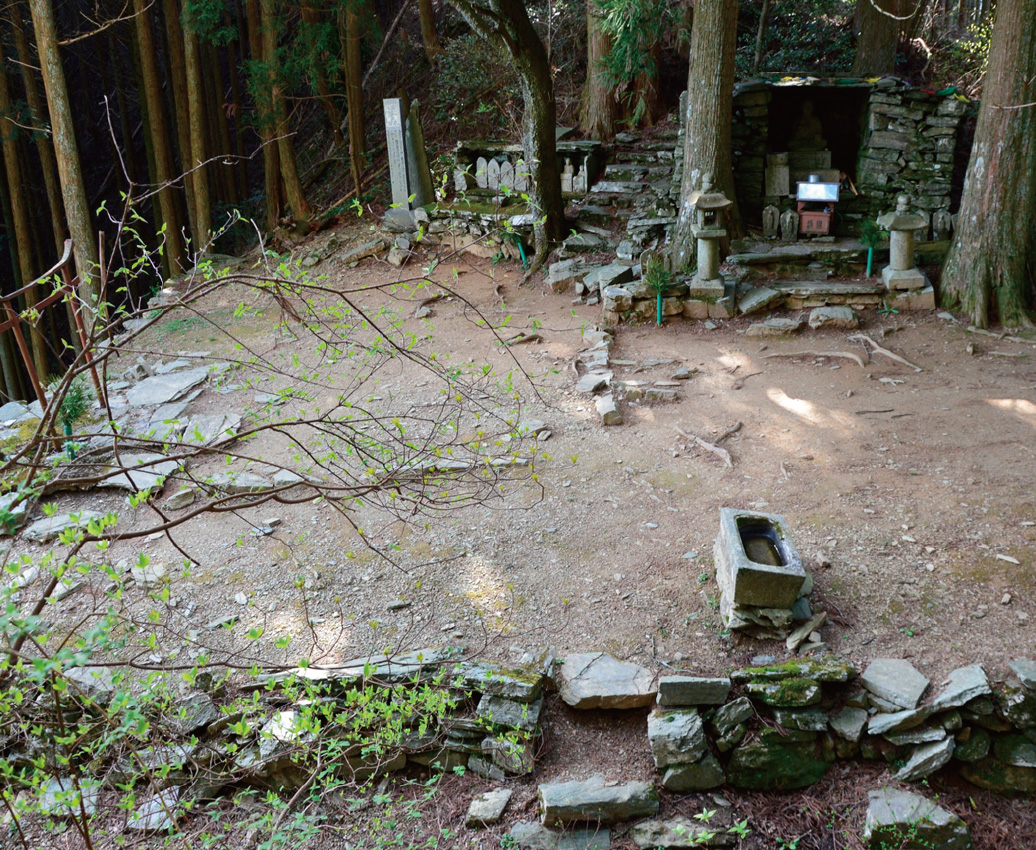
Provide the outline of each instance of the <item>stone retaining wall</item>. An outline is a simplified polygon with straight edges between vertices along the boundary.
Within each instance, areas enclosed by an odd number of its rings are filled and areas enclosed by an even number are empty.
[[[841,234],[859,234],[859,223],[895,206],[895,196],[903,192],[910,196],[914,207],[930,213],[950,209],[954,155],[959,127],[967,105],[952,95],[938,96],[919,90],[896,78],[886,77],[871,85],[862,80],[825,80],[806,78],[787,81],[752,80],[736,85],[734,92],[732,137],[735,184],[742,215],[747,223],[761,221],[763,207],[771,203],[785,208],[792,205],[788,198],[767,194],[765,178],[766,156],[770,152],[770,110],[774,91],[795,87],[825,90],[840,88],[867,91],[859,153],[855,165],[858,198],[842,200],[837,207],[842,217]],[[685,110],[681,109],[682,124],[685,119]]]

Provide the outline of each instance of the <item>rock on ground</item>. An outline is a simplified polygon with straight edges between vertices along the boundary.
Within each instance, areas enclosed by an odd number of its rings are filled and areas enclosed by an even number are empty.
[[[861,683],[872,694],[902,709],[915,709],[929,683],[928,679],[919,672],[906,660],[881,658],[873,660],[861,676]]]
[[[470,828],[498,823],[501,818],[504,810],[512,795],[512,790],[504,788],[484,792],[473,799],[470,805],[466,818],[465,825]]]
[[[653,815],[657,813],[659,805],[658,795],[649,784],[639,781],[622,784],[609,784],[599,775],[586,780],[543,784],[537,788],[543,823],[563,822],[568,823],[588,822],[615,823]]]
[[[938,850],[974,850],[966,824],[960,818],[936,805],[922,796],[893,788],[868,791],[868,807],[862,837],[868,850],[885,850],[890,847],[899,847],[907,837],[913,841],[910,846],[940,848]]]
[[[607,652],[573,654],[566,657],[559,672],[559,691],[562,698],[568,705],[580,709],[626,709],[647,706],[654,702],[656,694],[651,671],[634,663],[620,661]]]

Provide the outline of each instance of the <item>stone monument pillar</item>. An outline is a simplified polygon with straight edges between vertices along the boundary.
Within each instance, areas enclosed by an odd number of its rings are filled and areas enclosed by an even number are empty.
[[[911,211],[909,198],[905,195],[898,195],[896,210],[882,214],[877,220],[879,226],[890,232],[890,264],[882,270],[882,278],[889,289],[908,290],[922,289],[928,285],[928,281],[923,272],[915,267],[915,231],[928,225],[928,214],[922,211],[916,212]]]

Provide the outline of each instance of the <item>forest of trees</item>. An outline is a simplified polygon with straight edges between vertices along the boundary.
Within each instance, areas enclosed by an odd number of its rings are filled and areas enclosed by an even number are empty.
[[[894,71],[978,93],[988,48],[990,68],[962,210],[962,222],[943,287],[982,324],[997,318],[1024,323],[1032,305],[1036,199],[1035,12],[1032,0],[935,0],[811,0],[807,3],[637,0],[525,3],[514,0],[138,0],[87,4],[77,0],[11,0],[0,23],[0,117],[4,166],[0,173],[3,231],[0,287],[13,294],[54,265],[70,237],[83,293],[95,292],[100,274],[133,259],[125,254],[161,248],[161,272],[171,276],[191,267],[199,249],[237,252],[259,231],[289,241],[341,215],[350,202],[384,203],[386,174],[379,99],[402,92],[423,97],[434,140],[445,150],[462,134],[490,130],[522,140],[543,169],[537,200],[546,213],[541,247],[562,233],[563,213],[551,148],[555,123],[577,123],[587,136],[606,139],[627,126],[647,126],[670,110],[689,79],[699,98],[693,154],[724,183],[729,173],[729,90],[735,77],[761,71],[804,70],[870,76]],[[53,309],[29,337],[41,377],[60,372],[61,339],[69,338],[68,317]],[[0,337],[0,394],[27,397],[9,332]],[[714,84],[695,86],[706,67],[723,70]],[[120,223],[132,222],[139,239],[118,241]],[[30,310],[36,295],[31,290],[15,298],[15,309]],[[987,213],[1001,226],[985,227]]]

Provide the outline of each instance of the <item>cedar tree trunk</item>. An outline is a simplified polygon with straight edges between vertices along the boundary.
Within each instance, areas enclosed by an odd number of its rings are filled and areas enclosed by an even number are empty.
[[[855,16],[855,26],[857,33],[856,52],[851,72],[853,76],[866,77],[892,74],[895,68],[896,51],[901,23],[889,15],[900,15],[901,3],[897,0],[857,0]]]
[[[437,36],[432,0],[418,0],[420,20],[423,41],[427,58],[430,64],[435,64],[443,50]]]
[[[602,12],[596,0],[587,0],[587,57],[586,80],[581,103],[580,124],[584,132],[592,139],[608,140],[613,137],[618,110],[618,102],[608,77],[601,67],[601,63],[611,50],[611,38],[601,27]]]
[[[262,144],[264,167],[264,182],[266,223],[267,229],[271,233],[276,230],[281,216],[280,181],[280,168],[278,147],[274,139],[274,124],[271,112],[269,93],[262,90],[264,86],[254,78],[250,82],[259,117],[258,128]],[[250,54],[253,62],[262,62],[262,31],[259,9],[259,0],[246,0],[245,6]]]
[[[1006,325],[1029,325],[1036,287],[1036,134],[1036,4],[1029,0],[998,0],[982,100],[964,186],[958,225],[942,275],[943,300],[959,305],[976,325],[985,328],[994,316]]]
[[[84,295],[92,312],[97,309],[99,298],[98,255],[80,163],[65,75],[60,56],[52,0],[30,0],[29,4],[50,117],[57,165],[66,218],[73,243],[77,271]]]
[[[529,19],[524,3],[519,0],[449,0],[476,33],[499,49],[512,63],[518,75],[524,103],[522,139],[524,153],[531,172],[530,203],[540,217],[534,227],[536,259],[527,276],[538,270],[545,261],[551,244],[559,240],[563,229],[564,212],[556,150],[556,101],[551,71],[545,47]]]
[[[738,0],[699,0],[695,8],[692,30],[685,123],[684,160],[679,214],[672,236],[672,256],[677,268],[689,268],[696,254],[696,245],[691,230],[694,212],[690,205],[690,195],[701,186],[703,175],[712,174],[713,191],[722,191],[734,204],[728,211],[728,231],[732,237],[740,236],[740,221],[734,189],[731,154],[732,105]]]
[[[170,273],[174,275],[185,266],[185,251],[181,226],[178,218],[172,182],[176,176],[164,106],[164,101],[149,7],[146,0],[133,0],[134,18],[139,48],[143,89],[149,120],[145,131],[149,133],[153,150],[161,224],[164,228],[165,254],[169,261]]]

